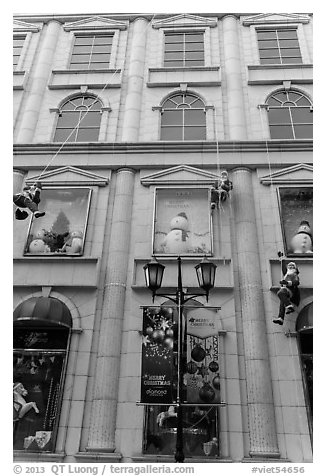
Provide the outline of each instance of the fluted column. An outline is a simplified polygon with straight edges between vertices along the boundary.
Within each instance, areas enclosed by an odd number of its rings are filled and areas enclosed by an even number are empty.
[[[255,206],[253,192],[251,171],[244,167],[233,170],[232,177],[234,191],[232,197],[234,208],[235,248],[237,267],[234,271],[239,280],[238,284],[241,306],[241,315],[243,331],[245,369],[246,377],[249,425],[250,456],[276,457],[280,456],[278,451],[272,388],[264,307],[255,212]]]
[[[223,30],[224,64],[224,78],[226,90],[226,98],[228,117],[228,133],[230,140],[246,140],[247,136],[245,110],[243,94],[243,86],[241,70],[240,51],[238,28],[238,21],[236,17],[232,15],[227,15],[222,19]]]
[[[133,28],[133,34],[132,38],[130,62],[129,66],[127,88],[127,93],[125,106],[122,136],[122,141],[132,142],[134,141],[138,141],[140,118],[142,106],[142,97],[144,78],[144,69],[146,49],[146,37],[148,21],[144,18],[138,18],[134,21]]]
[[[41,40],[42,41],[34,71],[32,70],[27,87],[27,100],[25,105],[22,110],[22,120],[17,137],[16,142],[21,143],[25,143],[32,142],[39,115],[44,93],[50,76],[55,49],[57,44],[60,27],[60,23],[56,21],[51,21],[43,28]]]
[[[18,169],[14,169],[13,172],[13,194],[21,192],[23,187],[23,184],[25,173],[24,171]]]
[[[117,177],[107,266],[102,313],[101,317],[99,343],[98,347],[94,388],[94,393],[91,414],[91,421],[87,451],[113,451],[115,447],[115,434],[121,348],[122,326],[125,298],[131,226],[131,215],[134,181],[134,172],[130,169],[120,169],[117,173]]]

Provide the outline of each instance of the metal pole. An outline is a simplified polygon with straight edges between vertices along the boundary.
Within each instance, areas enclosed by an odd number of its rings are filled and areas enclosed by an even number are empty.
[[[182,283],[181,264],[181,260],[180,256],[177,258],[178,262],[178,285],[176,294],[176,298],[178,309],[178,368],[177,366],[178,374],[177,399],[177,430],[176,441],[175,462],[180,463],[184,462],[185,457],[183,450],[183,407],[180,405],[183,401],[183,354],[183,327],[182,322],[184,298],[183,294]]]

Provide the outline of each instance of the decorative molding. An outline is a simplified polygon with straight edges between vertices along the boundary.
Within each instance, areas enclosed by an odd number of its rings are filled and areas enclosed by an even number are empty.
[[[296,23],[301,23],[306,24],[310,22],[310,18],[309,15],[303,14],[274,13],[269,13],[265,14],[261,14],[245,17],[242,21],[243,26],[249,26],[255,24],[274,24],[272,23],[281,24],[288,24],[289,22]]]
[[[14,20],[13,23],[13,32],[16,33],[34,32],[38,32],[41,30],[41,26],[34,24],[21,21],[17,20]]]
[[[111,170],[108,177],[101,176],[75,167],[69,166],[64,166],[50,171],[45,173],[41,177],[42,185],[52,185],[59,186],[57,185],[72,186],[70,185],[106,186],[109,182],[111,174]],[[40,180],[39,175],[28,177],[25,184],[30,185],[36,182],[34,181]]]
[[[112,29],[121,30],[126,30],[128,26],[128,22],[114,20],[114,19],[98,16],[94,16],[86,19],[81,20],[73,22],[65,23],[63,27],[65,31],[87,30],[91,30],[100,31]]]
[[[200,26],[207,27],[217,27],[217,20],[210,18],[206,18],[195,15],[185,13],[178,15],[172,17],[161,20],[154,21],[151,26],[155,29],[164,28],[172,28],[174,29],[182,27],[196,27]]]
[[[197,168],[185,165],[180,165],[151,174],[141,177],[141,184],[145,186],[156,185],[210,185],[220,177],[213,173],[207,172]]]
[[[267,175],[260,177],[260,181],[263,185],[280,184],[305,184],[310,185],[313,181],[313,166],[306,164],[299,164],[289,167],[285,168],[277,172]]]

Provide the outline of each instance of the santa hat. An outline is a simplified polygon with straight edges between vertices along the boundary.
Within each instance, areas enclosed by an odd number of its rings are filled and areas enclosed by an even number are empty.
[[[295,262],[289,262],[287,265],[287,267],[291,265],[295,267],[297,274],[299,274],[299,270]]]

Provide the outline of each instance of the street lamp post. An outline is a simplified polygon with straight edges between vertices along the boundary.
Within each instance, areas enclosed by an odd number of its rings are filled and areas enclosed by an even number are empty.
[[[184,462],[185,458],[183,448],[183,400],[182,396],[183,386],[183,363],[182,359],[183,351],[183,326],[182,317],[184,304],[189,300],[195,297],[202,296],[206,296],[207,303],[210,289],[214,288],[216,265],[208,261],[206,255],[201,262],[195,266],[199,287],[203,289],[206,293],[200,293],[188,294],[183,291],[181,263],[181,258],[179,255],[177,259],[178,265],[178,273],[177,286],[175,295],[171,295],[156,293],[161,286],[164,272],[165,266],[159,263],[155,258],[144,266],[145,278],[146,285],[152,292],[152,298],[154,303],[155,296],[160,296],[165,297],[171,300],[177,305],[178,315],[178,348],[177,371],[178,375],[177,396],[177,430],[176,441],[175,462],[180,463]]]

